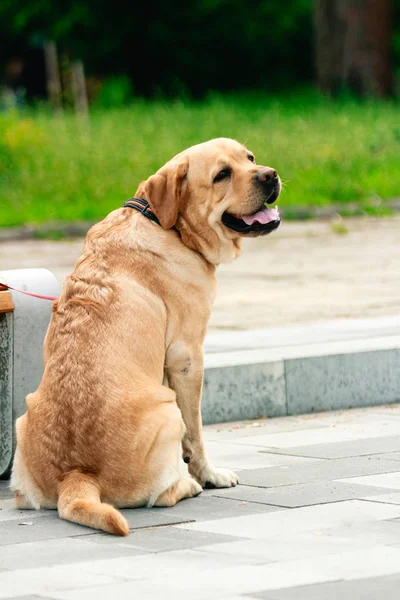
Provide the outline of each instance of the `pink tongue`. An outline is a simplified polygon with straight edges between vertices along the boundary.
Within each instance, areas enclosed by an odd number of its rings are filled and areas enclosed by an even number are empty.
[[[261,224],[266,224],[270,222],[275,221],[279,219],[279,213],[277,208],[270,208],[266,207],[261,210],[251,215],[241,215],[241,219],[248,225],[252,225],[256,221]]]

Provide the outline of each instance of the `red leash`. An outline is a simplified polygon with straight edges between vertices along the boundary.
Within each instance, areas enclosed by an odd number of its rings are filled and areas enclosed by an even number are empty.
[[[22,294],[41,299],[52,301],[54,301],[58,299],[58,297],[49,296],[37,294],[14,288],[6,284],[1,282],[0,285],[0,291],[11,290]]]

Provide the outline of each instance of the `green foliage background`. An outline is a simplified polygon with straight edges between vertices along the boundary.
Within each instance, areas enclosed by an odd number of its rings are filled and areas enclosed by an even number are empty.
[[[157,170],[162,164],[187,146],[221,135],[238,139],[254,151],[259,164],[275,166],[285,183],[279,204],[288,211],[291,206],[342,204],[344,215],[349,201],[358,201],[366,212],[376,211],[376,202],[399,195],[400,185],[400,126],[398,106],[395,102],[374,101],[366,102],[344,99],[330,102],[313,91],[278,96],[256,94],[214,95],[201,102],[150,100],[137,100],[129,106],[106,110],[92,109],[89,123],[80,121],[73,113],[56,118],[43,112],[0,115],[0,226],[10,226],[32,221],[99,219],[134,195],[139,183]],[[378,212],[386,211],[383,201]]]

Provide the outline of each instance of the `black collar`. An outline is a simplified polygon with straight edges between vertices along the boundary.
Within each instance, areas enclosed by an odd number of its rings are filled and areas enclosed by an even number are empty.
[[[132,198],[124,203],[123,207],[127,207],[135,209],[142,213],[146,217],[153,221],[159,225],[161,225],[157,217],[152,211],[149,204],[146,200],[138,198]]]

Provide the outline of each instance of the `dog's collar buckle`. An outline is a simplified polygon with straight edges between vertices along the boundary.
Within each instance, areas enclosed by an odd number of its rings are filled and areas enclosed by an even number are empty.
[[[150,207],[149,203],[145,200],[140,198],[134,198],[136,197],[130,199],[123,204],[123,207],[127,207],[132,208],[139,211],[146,217],[159,225],[161,224],[157,217],[153,212]]]

